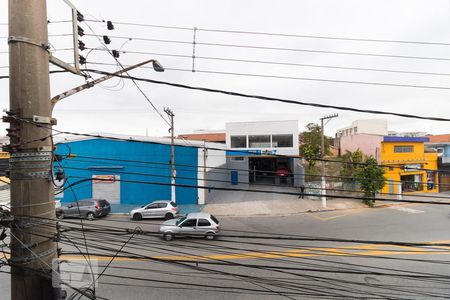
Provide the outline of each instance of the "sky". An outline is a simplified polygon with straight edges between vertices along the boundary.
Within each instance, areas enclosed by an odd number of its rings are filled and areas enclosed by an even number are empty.
[[[236,1],[141,1],[71,0],[87,21],[79,24],[86,34],[107,35],[112,39],[108,49],[121,50],[119,61],[124,65],[135,64],[150,59],[157,59],[166,70],[161,74],[150,68],[138,68],[129,73],[134,76],[175,83],[309,102],[438,117],[450,117],[450,5],[448,0],[395,0],[354,0]],[[326,124],[325,133],[331,136],[339,129],[358,119],[385,118],[391,131],[423,131],[433,134],[450,133],[450,123],[365,114],[264,101],[196,91],[142,82],[137,82],[139,86],[162,115],[164,106],[174,111],[176,134],[187,133],[197,130],[219,130],[225,128],[225,122],[277,120],[298,120],[300,131],[310,122],[319,123],[322,116],[336,113],[340,115]],[[168,136],[168,126],[131,81],[114,78],[105,83],[67,98],[56,105],[53,116],[58,120],[57,129],[84,133],[101,132],[136,135]],[[72,53],[71,49],[70,23],[60,22],[69,20],[70,12],[62,0],[47,0],[50,41],[56,56],[70,63]],[[96,37],[86,35],[80,38],[91,50],[80,52],[88,61],[87,68],[108,71],[118,70],[114,60]],[[8,74],[7,26],[8,18],[7,1],[0,2],[0,76]],[[84,78],[70,73],[51,74],[51,88],[52,96],[84,83]],[[330,39],[207,31],[203,29],[333,37]],[[8,79],[0,79],[0,107],[7,109],[9,105]],[[403,71],[442,74],[438,75],[300,66],[297,64]],[[421,88],[319,81],[310,79],[332,80],[434,87]],[[449,45],[344,40],[334,38],[366,39],[444,43]],[[364,53],[380,55],[415,56],[423,59],[324,53],[322,51]],[[181,29],[130,25],[117,23],[130,23],[187,28]],[[111,20],[116,29],[109,31],[102,20]],[[230,61],[229,59],[260,61],[264,63]],[[259,76],[229,75],[217,73],[252,74]],[[0,130],[5,133],[6,124],[0,124]],[[239,47],[219,46],[210,44],[234,45]],[[101,75],[91,74],[94,79]],[[194,48],[196,59],[192,59]]]

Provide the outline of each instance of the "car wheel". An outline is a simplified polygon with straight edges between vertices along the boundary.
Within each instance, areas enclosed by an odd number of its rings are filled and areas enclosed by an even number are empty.
[[[163,236],[164,240],[169,241],[173,240],[174,239],[174,235],[171,233],[165,233]]]
[[[171,213],[166,213],[165,216],[165,220],[169,220],[174,218],[174,215]]]
[[[56,215],[57,219],[61,220],[64,219],[64,213],[60,212],[62,213],[59,213]]]
[[[205,237],[207,240],[214,240],[215,238],[215,234],[211,232],[210,232],[206,234]]]
[[[94,213],[90,212],[86,215],[86,216],[88,220],[92,221],[93,220],[95,216],[94,217]]]
[[[133,220],[138,221],[142,220],[142,215],[139,213],[135,213],[133,216]]]

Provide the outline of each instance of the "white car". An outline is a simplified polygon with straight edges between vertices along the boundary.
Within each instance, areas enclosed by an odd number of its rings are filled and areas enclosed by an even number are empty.
[[[169,220],[160,225],[159,231],[162,235],[163,239],[168,241],[172,240],[176,236],[202,236],[209,240],[213,240],[220,231],[219,221],[216,217],[210,214],[202,213],[189,213],[187,216],[176,219]]]
[[[164,218],[168,220],[175,218],[178,214],[178,208],[176,203],[172,201],[159,200],[150,203],[150,204],[142,206],[142,207],[131,210],[130,215],[131,219],[137,221],[141,220],[145,218]]]

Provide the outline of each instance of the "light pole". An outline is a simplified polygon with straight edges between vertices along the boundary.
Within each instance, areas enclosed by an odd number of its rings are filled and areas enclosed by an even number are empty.
[[[170,126],[171,126],[169,130],[171,134],[171,161],[170,159],[171,165],[171,201],[175,202],[176,204],[176,192],[175,179],[176,175],[175,164],[175,158],[174,137],[174,115],[172,111],[168,108],[164,108],[164,112],[169,116],[170,120]]]
[[[321,121],[321,146],[320,150],[321,162],[321,193],[322,207],[325,208],[327,207],[326,188],[326,182],[325,178],[326,174],[324,156],[325,156],[325,152],[324,131],[324,127],[328,122],[328,121],[333,118],[338,117],[338,114],[335,114],[331,115],[325,116],[320,119]],[[324,125],[324,120],[328,120],[325,124]]]

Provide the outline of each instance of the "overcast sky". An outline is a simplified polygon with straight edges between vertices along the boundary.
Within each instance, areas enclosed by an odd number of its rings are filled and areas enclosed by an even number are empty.
[[[196,72],[192,72],[193,30],[187,30],[114,24],[115,30],[109,32],[103,22],[88,22],[97,35],[119,36],[125,39],[111,37],[110,49],[134,52],[149,52],[157,54],[121,53],[119,60],[124,64],[135,64],[154,57],[167,69],[163,74],[148,68],[131,71],[135,76],[189,85],[312,102],[441,117],[450,117],[450,76],[351,70],[228,61],[196,58],[195,63]],[[450,9],[448,0],[396,1],[389,0],[271,1],[143,1],[71,0],[88,20],[106,20],[167,26],[337,37],[450,43]],[[356,55],[349,55],[217,46],[196,44],[195,53],[197,57],[207,57],[360,68],[384,69],[417,72],[450,73],[450,46],[403,43],[371,42],[212,32],[197,30],[196,43],[215,43],[265,47],[365,53],[449,59],[447,60],[394,58]],[[333,136],[337,128],[347,126],[355,119],[386,118],[389,122],[389,130],[404,131],[425,131],[433,134],[450,133],[450,122],[425,121],[388,116],[380,116],[261,101],[139,82],[140,86],[155,106],[162,112],[164,107],[169,107],[175,112],[176,133],[186,133],[196,130],[224,129],[226,122],[298,119],[301,131],[307,123],[316,122],[324,115],[338,113],[339,117],[332,120],[326,127],[326,134]],[[80,132],[106,132],[128,134],[160,136],[168,134],[166,124],[131,82],[112,79],[105,84],[79,93],[64,100],[55,107],[54,115],[58,120],[57,129]],[[88,68],[115,71],[115,66],[91,64],[91,63],[115,63],[96,38],[85,36],[81,38],[88,48],[101,48],[88,53]],[[325,82],[306,80],[204,73],[200,71],[256,74],[261,75],[444,87],[449,89],[419,88]],[[83,78],[70,74],[52,74],[51,79],[51,92],[55,95],[83,83]],[[48,0],[48,18],[50,22],[68,20],[70,14],[61,0]],[[66,23],[49,23],[49,34],[70,34],[70,25]],[[49,39],[55,49],[70,48],[70,36],[56,36]],[[0,83],[2,109],[9,106],[8,81],[3,79]],[[0,75],[8,75],[8,55],[0,52]],[[7,51],[7,26],[0,25],[1,51]],[[0,1],[0,23],[7,23],[7,1]],[[124,44],[127,37],[179,41],[187,43],[155,42],[132,39]],[[70,61],[70,51],[57,51],[54,55]],[[80,23],[86,33],[92,33],[86,24]],[[0,129],[5,133],[6,124],[1,124]],[[175,57],[166,54],[188,56]]]

